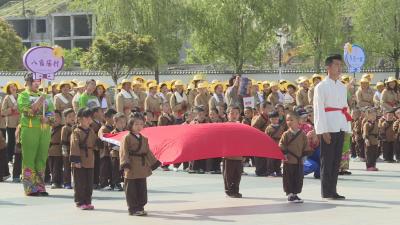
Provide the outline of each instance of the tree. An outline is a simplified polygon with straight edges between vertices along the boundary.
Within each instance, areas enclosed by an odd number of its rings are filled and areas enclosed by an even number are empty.
[[[299,21],[297,31],[297,36],[304,45],[305,54],[313,53],[314,61],[314,68],[318,74],[320,72],[322,57],[327,54],[334,52],[339,52],[343,51],[344,42],[342,32],[340,32],[342,28],[342,12],[343,0],[333,0],[329,1],[323,0],[298,0],[297,9]]]
[[[363,1],[357,1],[355,9],[355,15],[353,19],[356,41],[360,43],[365,49],[367,53],[380,55],[390,59],[395,67],[395,75],[397,79],[399,78],[400,68],[400,10],[400,1],[396,0],[365,0]]]
[[[71,49],[64,49],[64,70],[68,70],[73,68],[75,63],[80,61],[81,56],[82,58],[83,53],[83,49],[81,48],[75,48]]]
[[[206,62],[211,62],[222,59],[234,67],[236,73],[242,73],[243,66],[246,61],[253,59],[258,55],[256,50],[266,42],[265,40],[276,36],[274,30],[279,27],[284,25],[288,19],[293,18],[293,13],[287,8],[295,3],[291,0],[274,1],[276,0],[255,0],[251,1],[245,0],[241,1],[233,0],[193,0],[188,2],[189,18],[188,17],[191,30],[191,41],[196,54]]]
[[[23,47],[21,39],[17,35],[11,26],[7,22],[0,18],[0,70],[14,70],[18,69],[22,67],[22,63]]]
[[[127,32],[122,33],[107,33],[104,37],[100,37],[95,40],[88,52],[84,53],[81,59],[81,65],[85,68],[92,70],[99,70],[106,71],[112,78],[115,84],[117,85],[118,79],[124,76],[125,73],[131,70],[135,67],[153,67],[156,62],[156,56],[154,48],[154,40],[148,36],[138,36]]]
[[[99,33],[103,34],[107,32],[130,32],[142,35],[151,35],[154,39],[154,47],[157,58],[157,62],[152,69],[154,69],[157,81],[158,79],[160,65],[168,63],[177,63],[179,60],[179,51],[181,48],[185,37],[182,31],[184,22],[181,14],[183,13],[181,0],[98,0],[92,1],[91,6],[96,13],[97,21],[97,28]],[[88,6],[88,0],[78,0],[79,5]]]

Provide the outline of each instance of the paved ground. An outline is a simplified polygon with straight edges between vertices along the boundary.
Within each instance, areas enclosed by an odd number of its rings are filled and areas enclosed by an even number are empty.
[[[351,163],[353,175],[339,178],[339,192],[348,198],[344,201],[328,201],[320,198],[320,181],[306,176],[301,197],[305,200],[305,204],[288,204],[282,190],[282,181],[278,178],[262,178],[253,176],[253,169],[246,168],[250,175],[242,177],[241,189],[244,199],[234,199],[226,198],[223,192],[223,183],[221,175],[191,175],[181,172],[166,172],[158,171],[148,180],[149,190],[149,202],[145,209],[150,213],[147,217],[132,217],[128,216],[123,192],[94,192],[94,204],[97,210],[91,211],[81,211],[74,207],[72,196],[72,190],[49,190],[51,196],[44,198],[25,197],[22,193],[22,184],[0,183],[0,211],[1,225],[48,225],[86,225],[93,224],[98,225],[151,224],[245,224],[257,225],[262,224],[322,224],[326,225],[333,224],[338,225],[360,224],[364,225],[373,224],[398,224],[400,208],[400,164],[379,164],[380,172],[367,172],[363,170],[363,163]]]

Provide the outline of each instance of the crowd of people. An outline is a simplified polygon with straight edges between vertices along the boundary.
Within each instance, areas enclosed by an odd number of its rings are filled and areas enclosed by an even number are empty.
[[[298,195],[301,191],[304,175],[314,173],[314,178],[319,178],[325,169],[320,159],[320,148],[323,143],[330,143],[331,136],[320,138],[321,134],[314,126],[314,115],[322,120],[321,113],[313,111],[322,103],[315,93],[319,83],[330,78],[316,73],[309,77],[301,76],[293,83],[287,80],[271,81],[255,81],[239,75],[232,76],[227,82],[215,80],[209,82],[204,74],[196,74],[187,86],[180,80],[157,83],[138,76],[122,80],[114,90],[110,90],[109,85],[95,80],[80,81],[74,80],[54,83],[46,90],[31,76],[27,76],[25,87],[11,80],[4,88],[5,96],[1,99],[0,136],[0,181],[5,181],[11,177],[12,182],[22,182],[27,196],[46,196],[45,184],[50,183],[52,188],[75,189],[75,202],[81,209],[94,209],[91,200],[92,189],[125,191],[131,215],[145,215],[144,206],[147,201],[146,179],[160,164],[149,149],[148,140],[139,133],[145,127],[211,123],[237,122],[249,125],[269,135],[281,148],[285,156],[285,160],[241,156],[198,160],[171,165],[160,165],[163,171],[185,171],[189,173],[223,174],[226,194],[230,197],[240,198],[239,188],[240,178],[244,173],[243,166],[255,167],[255,175],[263,177],[270,176],[283,177],[283,186],[289,202],[302,202]],[[341,149],[341,162],[337,174],[350,176],[349,159],[365,162],[367,171],[377,171],[376,162],[381,160],[389,163],[400,162],[400,117],[398,80],[392,77],[371,87],[372,74],[364,74],[359,82],[347,75],[341,76],[339,80],[347,90],[347,107],[342,108],[350,114],[345,116],[351,119],[351,131],[345,132],[343,145],[338,145]],[[105,133],[117,133],[126,130],[130,131],[119,146],[101,141]],[[341,198],[335,192],[326,197]],[[337,109],[325,108],[326,113]],[[48,95],[40,95],[41,91],[47,91]],[[324,93],[319,89],[319,96]]]

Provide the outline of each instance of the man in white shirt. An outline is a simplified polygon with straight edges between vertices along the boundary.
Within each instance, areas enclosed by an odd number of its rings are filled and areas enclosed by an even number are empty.
[[[351,117],[348,112],[347,95],[347,90],[343,83],[339,80],[341,74],[343,61],[341,55],[331,55],[326,59],[325,63],[328,75],[325,79],[316,86],[314,93],[314,100],[313,104],[314,108],[314,121],[316,133],[321,136],[321,193],[323,198],[328,198],[336,200],[342,200],[346,198],[338,194],[336,189],[344,139],[344,133],[350,131],[349,121],[351,121]]]

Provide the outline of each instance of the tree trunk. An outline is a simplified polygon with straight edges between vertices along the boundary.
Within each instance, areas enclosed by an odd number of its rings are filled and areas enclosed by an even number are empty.
[[[400,69],[400,58],[398,57],[394,59],[395,69],[395,75],[396,79],[399,79]]]
[[[314,56],[314,69],[316,73],[320,73],[321,69],[320,70],[320,65],[322,54],[320,50],[316,50]]]
[[[155,75],[155,79],[157,82],[158,84],[159,82],[159,67],[158,62],[155,66],[154,71]]]

